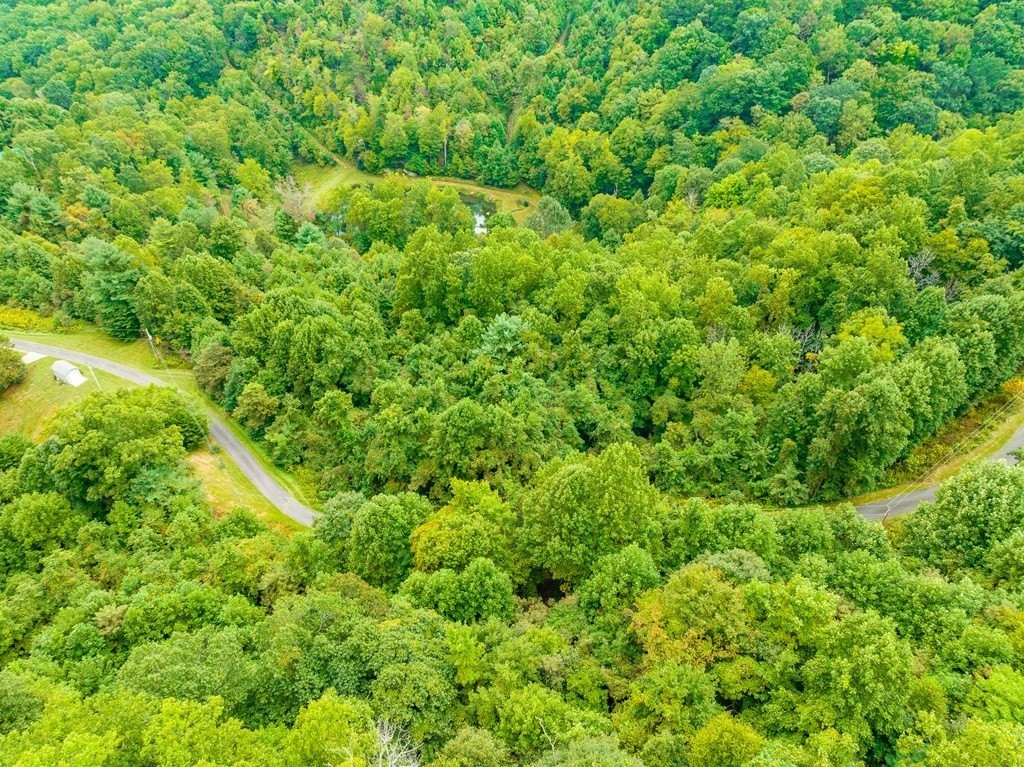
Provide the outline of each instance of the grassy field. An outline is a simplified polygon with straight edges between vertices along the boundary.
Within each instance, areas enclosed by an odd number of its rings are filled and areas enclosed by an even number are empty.
[[[359,184],[373,184],[379,177],[363,172],[353,165],[346,163],[340,163],[328,166],[322,166],[310,163],[300,163],[292,166],[292,173],[300,188],[309,185],[313,191],[313,201],[316,208],[320,211],[330,191],[339,186],[351,186]]]
[[[297,164],[292,168],[293,175],[300,187],[307,185],[311,186],[313,202],[316,208],[321,209],[331,191],[340,185],[348,186],[360,184],[372,184],[383,177],[367,173],[347,161],[328,166],[321,166],[314,164]],[[445,177],[426,176],[421,178],[425,178],[438,185],[452,187],[465,194],[492,200],[498,211],[510,213],[520,223],[530,214],[541,194],[522,183],[511,190],[485,186],[461,179]],[[408,178],[410,184],[417,178]]]
[[[299,530],[303,527],[282,513],[261,494],[242,473],[234,462],[222,452],[213,453],[208,447],[204,447],[189,454],[188,461],[201,482],[216,516],[226,513],[236,506],[245,506],[276,527],[288,530]]]
[[[6,392],[0,400],[0,434],[17,433],[34,440],[45,438],[47,424],[60,409],[82,399],[100,389],[111,391],[132,386],[129,382],[101,371],[92,371],[94,377],[88,369],[82,371],[88,380],[77,388],[60,384],[54,380],[50,367],[54,360],[48,357],[29,364],[25,378]]]
[[[296,477],[284,471],[273,463],[262,448],[245,433],[220,406],[210,400],[198,386],[192,373],[182,361],[168,355],[155,357],[148,343],[142,339],[129,342],[117,341],[91,328],[71,333],[35,333],[20,331],[5,331],[12,337],[57,346],[100,356],[132,366],[176,387],[195,399],[225,422],[272,476],[301,502],[314,508],[315,494],[308,479]]]
[[[132,366],[177,387],[226,422],[275,479],[306,505],[313,496],[309,482],[301,482],[272,463],[259,446],[199,389],[191,372],[172,357],[156,358],[146,341],[121,342],[92,329],[69,333],[38,333],[22,331],[5,331],[10,336],[96,355]],[[45,433],[45,422],[64,405],[78,400],[96,389],[95,380],[103,389],[129,387],[131,383],[102,371],[95,371],[96,378],[76,389],[54,383],[49,369],[52,359],[46,358],[33,364],[25,380],[8,391],[0,402],[0,434],[14,431],[37,439]],[[216,512],[223,513],[236,504],[243,504],[268,521],[285,528],[296,530],[299,526],[270,503],[251,483],[225,453],[214,454],[205,448],[190,456],[190,462],[204,484],[208,497]]]
[[[143,339],[127,342],[114,339],[95,329],[85,328],[72,332],[36,332],[14,329],[4,329],[3,332],[11,337],[60,347],[85,353],[90,353],[120,362],[152,374],[162,373],[165,367],[176,367],[173,359],[165,359],[163,364],[159,364],[154,357],[147,342]],[[181,370],[188,376],[188,370]],[[180,363],[177,367],[184,368]]]

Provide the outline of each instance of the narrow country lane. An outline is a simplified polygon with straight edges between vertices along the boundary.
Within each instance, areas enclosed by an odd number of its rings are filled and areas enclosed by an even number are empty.
[[[252,453],[218,417],[207,411],[210,434],[260,492],[284,514],[302,525],[311,526],[317,517],[317,513],[299,502],[268,473]],[[13,346],[20,351],[37,353],[96,368],[141,385],[168,386],[166,382],[135,368],[98,356],[34,342],[12,339]],[[923,503],[934,501],[936,485],[897,494],[882,500],[857,506],[857,511],[868,520],[880,521],[911,512]],[[1018,463],[1013,452],[1024,446],[1024,426],[1022,426],[989,458],[1013,464]]]
[[[906,491],[882,500],[857,506],[857,511],[868,520],[880,521],[905,514],[916,509],[920,504],[934,500],[937,486],[929,486],[910,491]],[[1024,446],[1024,425],[1015,431],[1011,436],[988,460],[1001,461],[1013,465],[1018,462],[1013,453]]]
[[[252,453],[219,418],[207,410],[207,415],[210,435],[232,459],[243,473],[262,494],[284,514],[302,525],[311,526],[317,515],[312,509],[300,503],[277,482],[264,468]],[[147,373],[115,361],[89,354],[24,340],[11,339],[15,349],[24,352],[34,352],[46,356],[55,357],[101,370],[137,384],[165,386],[170,385]]]

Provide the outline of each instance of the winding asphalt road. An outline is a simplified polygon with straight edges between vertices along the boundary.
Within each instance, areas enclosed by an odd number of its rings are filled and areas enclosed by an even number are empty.
[[[859,513],[867,519],[880,521],[905,514],[914,510],[922,503],[934,501],[937,486],[930,486],[899,494],[881,501],[860,505],[856,507]],[[1014,452],[1024,447],[1024,426],[1021,426],[989,459],[995,461],[1002,461],[1011,465],[1019,463]]]
[[[210,434],[239,467],[243,473],[264,496],[284,514],[302,525],[311,526],[318,514],[299,502],[278,483],[263,467],[247,447],[241,443],[232,431],[212,413],[207,412]],[[135,368],[97,356],[34,342],[12,339],[13,347],[23,352],[35,352],[45,356],[56,357],[102,370],[137,384],[165,386],[169,384]],[[898,494],[883,500],[857,506],[857,511],[867,519],[879,521],[911,512],[923,503],[934,501],[936,485]],[[1024,427],[1022,425],[990,459],[1016,464],[1017,460],[1013,453],[1024,447]]]
[[[252,453],[221,420],[210,412],[206,412],[210,434],[227,454],[233,459],[242,472],[263,495],[284,514],[302,525],[311,526],[318,515],[315,511],[300,503],[277,482],[263,467]],[[15,339],[11,339],[14,348],[23,352],[34,352],[45,356],[54,357],[101,370],[140,385],[170,386],[166,382],[132,367],[97,356],[53,346]]]

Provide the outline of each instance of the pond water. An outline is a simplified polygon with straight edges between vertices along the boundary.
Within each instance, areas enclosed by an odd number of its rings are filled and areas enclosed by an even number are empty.
[[[488,233],[487,219],[496,212],[497,208],[493,200],[477,195],[465,193],[460,193],[460,199],[471,211],[475,220],[474,233],[479,234],[484,234]]]

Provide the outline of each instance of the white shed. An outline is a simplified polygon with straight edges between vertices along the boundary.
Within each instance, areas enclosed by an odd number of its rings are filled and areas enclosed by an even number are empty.
[[[52,364],[51,368],[55,379],[60,383],[64,383],[76,387],[86,382],[86,378],[77,367],[66,361],[62,360],[58,360]]]

